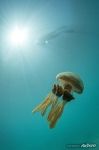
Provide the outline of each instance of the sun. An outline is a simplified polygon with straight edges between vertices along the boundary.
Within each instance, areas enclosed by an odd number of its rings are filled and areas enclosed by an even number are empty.
[[[16,46],[23,46],[25,43],[26,45],[26,43],[28,39],[28,29],[25,27],[21,27],[17,25],[18,26],[13,27],[9,33],[9,41],[11,45]]]

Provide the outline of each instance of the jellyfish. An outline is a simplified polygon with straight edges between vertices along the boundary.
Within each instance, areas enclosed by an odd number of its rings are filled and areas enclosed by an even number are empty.
[[[47,118],[49,125],[50,128],[54,128],[56,124],[56,123],[58,120],[62,115],[66,104],[72,100],[76,99],[75,98],[73,94],[75,92],[79,94],[81,94],[83,92],[84,86],[83,82],[80,77],[76,74],[72,72],[64,72],[57,74],[56,79],[57,83],[52,86],[52,90],[51,91],[47,96],[42,103],[40,103],[37,107],[32,110],[32,113],[39,112],[41,112],[42,117],[43,116],[46,114],[47,108],[49,111],[49,112],[47,116]],[[49,107],[51,108],[48,109],[48,107]]]

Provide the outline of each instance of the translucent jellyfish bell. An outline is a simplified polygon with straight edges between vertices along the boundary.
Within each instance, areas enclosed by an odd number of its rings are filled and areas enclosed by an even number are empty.
[[[71,90],[77,93],[81,94],[83,92],[84,86],[83,82],[79,76],[79,75],[76,74],[71,72],[64,72],[57,74],[56,78],[65,89],[67,86],[67,90],[69,88],[71,88]]]

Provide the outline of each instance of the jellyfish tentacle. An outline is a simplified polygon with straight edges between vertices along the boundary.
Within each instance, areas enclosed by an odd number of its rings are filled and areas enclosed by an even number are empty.
[[[59,106],[59,103],[58,103],[53,107],[55,108],[51,109],[51,111],[49,113],[47,120],[50,121],[54,118],[55,114],[60,110],[58,110]]]
[[[59,109],[59,107],[57,112],[55,112],[55,114],[52,118],[50,122],[50,128],[53,128],[55,125],[57,121],[62,114],[63,113],[63,109]]]
[[[52,105],[51,109],[57,104],[58,98],[56,95],[54,95],[52,101]]]
[[[38,111],[41,111],[41,115],[44,116],[48,107],[49,107],[51,104],[53,108],[57,101],[57,96],[52,93],[49,93],[48,95],[42,103],[38,105],[35,109],[32,110],[32,113],[34,113]]]
[[[55,97],[54,101],[53,101],[51,109],[48,115],[47,121],[48,120],[49,121],[51,117],[54,113],[55,111],[56,106],[57,108],[58,102],[58,97]]]
[[[43,104],[43,106],[41,108],[41,115],[44,116],[48,107],[52,104],[52,101],[51,97],[45,102],[47,103]]]
[[[58,119],[59,119],[63,112],[65,104],[66,104],[66,101],[61,101],[63,102],[59,103],[58,104],[55,108],[55,109],[51,115],[49,119],[50,119],[49,122],[50,120],[50,125],[49,123],[50,128],[53,128],[55,125]]]
[[[35,109],[32,110],[32,113],[36,113],[35,112],[44,110],[48,105],[49,107],[50,101],[51,103],[51,99],[50,96],[51,98],[51,93],[48,94],[48,95],[42,103],[38,105]]]
[[[53,106],[52,107],[48,115],[48,116],[47,120],[50,121],[51,117],[54,115],[55,109],[57,106],[57,104]]]
[[[54,93],[55,100],[53,97],[53,102],[50,112],[48,116],[48,120],[50,120],[50,118],[54,113],[56,107],[58,103],[58,98],[62,96],[64,91],[63,90],[63,89],[60,85],[56,84],[58,85],[54,84],[52,92]]]
[[[48,107],[51,105],[52,105],[51,108],[52,109],[55,105],[57,103],[57,99],[58,97],[52,93],[49,100],[49,103],[48,103],[42,106],[44,107],[41,112],[41,115],[44,116]]]
[[[50,106],[51,102],[50,98],[44,105],[43,103],[43,106],[41,108],[41,115],[44,116],[48,107]]]

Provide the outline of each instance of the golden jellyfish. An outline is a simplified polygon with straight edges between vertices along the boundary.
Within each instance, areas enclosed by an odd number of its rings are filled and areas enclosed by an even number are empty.
[[[50,128],[54,128],[55,125],[58,120],[61,116],[63,112],[65,105],[72,100],[75,99],[73,95],[73,92],[75,92],[79,94],[81,94],[83,92],[84,86],[83,82],[80,77],[76,74],[72,72],[63,72],[58,74],[57,74],[56,78],[57,82],[57,84],[54,84],[51,91],[47,96],[44,101],[40,104],[34,109],[33,108],[32,113],[39,112],[41,112],[41,115],[44,116],[46,112],[48,107],[50,107],[49,112],[47,117],[48,123],[49,121],[49,126]]]

